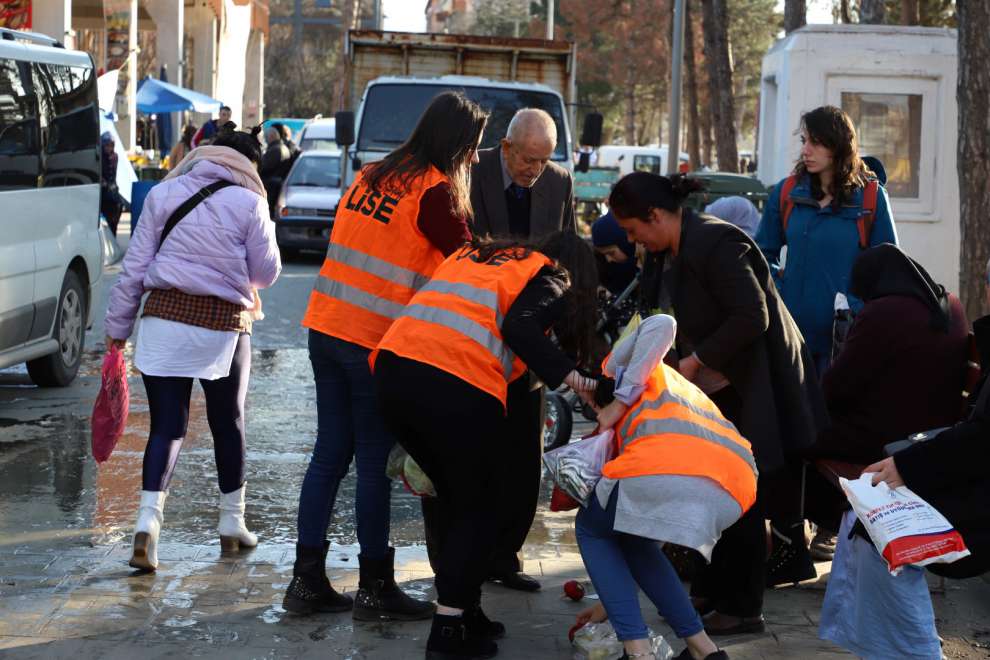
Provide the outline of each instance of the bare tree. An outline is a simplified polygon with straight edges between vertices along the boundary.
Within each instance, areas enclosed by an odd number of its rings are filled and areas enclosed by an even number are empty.
[[[350,74],[349,67],[349,59],[347,55],[347,39],[343,37],[340,41],[340,54],[335,71],[334,79],[336,82],[334,86],[334,93],[337,109],[346,110],[350,100],[346,98]],[[342,34],[346,36],[347,31],[356,27],[361,10],[361,0],[345,0],[341,17],[341,26]]]
[[[718,167],[719,171],[734,172],[738,170],[739,161],[737,152],[733,85],[728,38],[728,20],[726,0],[703,0],[703,24],[706,61],[709,73],[710,96],[712,103]]]
[[[700,169],[702,164],[700,139],[698,85],[694,43],[695,39],[694,30],[694,24],[691,18],[691,0],[685,0],[684,64],[686,68],[688,124],[687,149],[692,170]]]
[[[840,0],[839,9],[839,17],[841,22],[846,24],[850,24],[853,22],[852,20],[849,0]]]
[[[884,0],[860,0],[860,22],[866,24],[884,24],[886,15],[886,6]]]
[[[961,248],[960,253],[960,291],[969,319],[977,319],[987,311],[983,293],[985,289],[985,270],[990,251],[990,218],[986,215],[990,205],[990,133],[987,126],[987,119],[990,115],[990,69],[986,66],[990,58],[990,42],[987,38],[986,26],[990,24],[990,4],[984,0],[957,0],[956,8],[958,27],[958,76],[957,83],[958,129],[957,166],[960,195]]]
[[[919,0],[901,0],[901,10],[900,23],[903,25],[918,25],[920,22],[920,5]]]
[[[806,25],[806,0],[785,0],[784,13],[784,25],[785,33],[789,33]]]

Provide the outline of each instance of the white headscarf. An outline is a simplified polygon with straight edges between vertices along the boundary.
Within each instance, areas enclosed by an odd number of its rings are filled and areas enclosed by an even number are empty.
[[[742,196],[732,196],[718,199],[706,207],[705,212],[727,222],[736,225],[751,237],[755,236],[760,220],[760,214],[752,202]]]

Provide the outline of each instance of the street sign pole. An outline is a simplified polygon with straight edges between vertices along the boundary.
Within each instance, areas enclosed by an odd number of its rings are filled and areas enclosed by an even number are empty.
[[[673,19],[673,42],[671,58],[671,71],[669,133],[667,172],[674,173],[679,172],[681,95],[685,20],[685,0],[675,0],[675,5]]]

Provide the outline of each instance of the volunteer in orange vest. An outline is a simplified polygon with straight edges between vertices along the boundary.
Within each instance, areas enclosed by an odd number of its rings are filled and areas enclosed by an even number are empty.
[[[293,575],[282,605],[293,613],[352,611],[354,620],[410,620],[430,618],[434,604],[410,598],[396,586],[393,573],[394,549],[389,546],[390,482],[384,471],[394,440],[383,425],[367,357],[415,292],[425,284],[443,259],[470,239],[467,221],[471,215],[468,178],[488,115],[465,96],[453,92],[438,95],[424,112],[408,141],[379,162],[365,167],[341,198],[325,260],[313,289],[303,323],[309,330],[309,349],[316,387],[318,434],[300,494],[296,556]],[[339,487],[353,458],[357,465],[355,520],[359,545],[360,580],[356,599],[335,592],[325,573],[328,526]]]
[[[580,374],[576,364],[589,362],[595,328],[597,279],[593,249],[572,232],[557,232],[544,239],[534,250],[511,240],[478,239],[446,259],[437,269],[430,283],[420,289],[383,338],[373,359],[376,384],[383,415],[397,439],[434,483],[440,505],[441,529],[436,567],[437,610],[427,645],[427,657],[445,659],[491,657],[498,651],[494,639],[505,633],[504,625],[488,620],[480,607],[481,586],[487,576],[498,533],[499,501],[514,486],[513,467],[500,460],[500,448],[507,442],[506,403],[508,386],[530,369],[551,389],[564,383],[588,395],[596,382]],[[563,350],[548,335],[552,329]]]
[[[661,361],[675,341],[676,323],[669,315],[654,315],[643,321],[634,335],[621,341],[602,367],[606,376],[596,392],[596,402],[604,407],[599,410],[599,431],[614,427],[617,455],[606,466],[587,507],[578,512],[575,524],[578,544],[586,567],[601,600],[600,604],[579,614],[578,623],[609,619],[629,657],[651,657],[648,634],[639,605],[638,590],[642,589],[674,631],[689,646],[680,657],[727,660],[728,656],[712,643],[677,574],[656,541],[692,548],[709,560],[721,532],[737,521],[756,499],[757,471],[750,444],[700,389]]]
[[[774,286],[768,264],[752,239],[737,227],[704,214],[698,214],[685,204],[690,194],[702,187],[701,181],[680,175],[665,177],[646,172],[634,172],[617,181],[610,194],[609,207],[631,240],[644,246],[648,254],[643,278],[644,308],[667,311],[677,319],[676,365],[679,372],[705,393],[750,443],[760,472],[758,502],[722,534],[709,563],[691,582],[697,609],[710,614],[703,619],[709,636],[764,632],[765,624],[762,613],[766,565],[764,520],[775,514],[778,503],[772,489],[781,475],[800,462],[801,452],[811,445],[828,420],[810,352]]]

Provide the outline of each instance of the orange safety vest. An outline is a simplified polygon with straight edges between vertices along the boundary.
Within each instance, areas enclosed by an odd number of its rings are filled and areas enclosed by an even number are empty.
[[[505,314],[522,291],[540,269],[553,262],[542,254],[533,252],[521,259],[514,258],[509,250],[497,253],[486,262],[478,263],[476,249],[466,246],[440,264],[429,283],[419,290],[386,333],[371,357],[372,365],[379,350],[387,350],[402,357],[428,364],[451,374],[506,403],[508,384],[526,372],[526,367],[504,343],[500,328]]]
[[[744,513],[755,503],[758,473],[750,444],[724,416],[708,397],[675,370],[662,363],[651,374],[646,390],[615,427],[618,456],[603,467],[603,476],[614,479],[652,475],[676,475],[706,477],[718,483],[736,500]]]
[[[427,282],[444,257],[419,229],[417,224],[421,199],[425,191],[449,179],[433,166],[414,180],[401,195],[387,190],[370,190],[362,171],[344,194],[338,207],[326,257],[313,289],[302,325],[373,350],[413,294]]]

